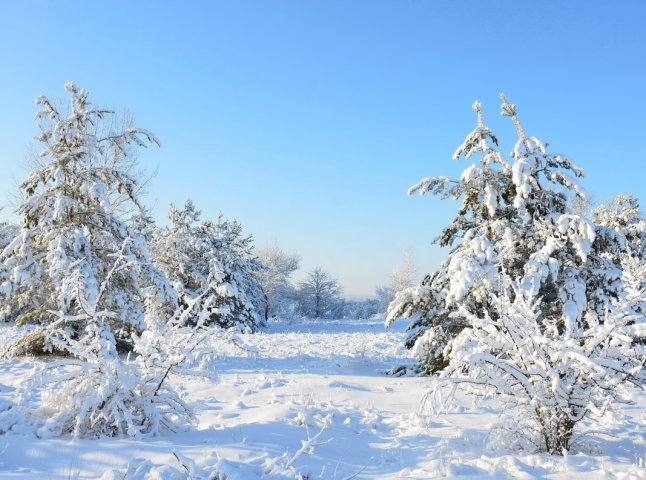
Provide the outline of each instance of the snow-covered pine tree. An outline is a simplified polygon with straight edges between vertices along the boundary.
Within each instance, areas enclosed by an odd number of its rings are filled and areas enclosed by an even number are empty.
[[[226,220],[221,213],[215,222],[205,221],[205,227],[213,236],[216,240],[218,259],[217,267],[220,273],[214,277],[218,291],[221,295],[220,302],[215,304],[221,326],[235,326],[246,330],[253,331],[264,324],[257,307],[261,302],[263,295],[260,279],[261,263],[255,254],[252,236],[244,234],[240,223],[235,220]]]
[[[607,203],[599,205],[592,210],[592,218],[596,224],[612,228],[623,236],[626,240],[627,244],[626,246],[630,254],[642,257],[646,256],[646,219],[641,211],[638,198],[630,194],[625,195],[621,194],[611,198]]]
[[[572,288],[571,294],[576,296],[574,284],[568,283],[563,291],[548,273],[559,264],[552,256],[575,255],[587,260],[587,250],[579,252],[577,248],[589,249],[595,237],[595,227],[578,215],[566,214],[572,195],[584,197],[584,192],[576,181],[584,172],[566,156],[547,153],[545,145],[536,138],[527,136],[516,116],[516,107],[505,100],[502,115],[510,116],[515,124],[519,138],[512,153],[513,164],[507,161],[489,142],[497,143],[496,138],[484,124],[479,103],[473,104],[478,116],[478,125],[454,154],[454,159],[480,152],[480,162],[467,168],[458,181],[440,177],[423,180],[409,190],[409,195],[415,191],[462,199],[462,206],[457,215],[436,240],[441,246],[455,245],[438,271],[426,277],[421,285],[400,292],[390,306],[387,324],[400,316],[417,318],[410,325],[412,333],[407,342],[419,359],[422,370],[428,373],[440,370],[447,364],[453,339],[467,324],[457,312],[459,304],[475,315],[482,314],[491,301],[490,293],[498,292],[498,275],[503,270],[513,278],[525,278],[525,282],[533,284],[556,311],[561,311],[556,296]],[[620,273],[606,257],[594,256],[589,259],[605,277],[586,283],[592,307],[602,314],[606,293],[616,298],[621,290]],[[589,242],[556,242],[548,239],[555,228],[561,237],[570,237]],[[557,245],[565,249],[557,253]]]
[[[163,430],[174,430],[193,419],[191,411],[167,380],[170,374],[185,371],[202,339],[196,330],[185,326],[184,313],[177,310],[177,294],[166,278],[149,260],[145,236],[151,223],[137,200],[137,182],[130,172],[130,147],[143,144],[143,139],[155,141],[150,133],[131,127],[115,131],[110,126],[111,111],[93,108],[87,100],[87,93],[69,82],[66,86],[71,95],[70,110],[65,119],[44,97],[37,100],[43,107],[38,117],[41,121],[44,165],[33,172],[22,186],[25,198],[18,211],[23,217],[23,228],[2,253],[3,294],[7,301],[5,314],[19,322],[37,320],[45,325],[9,348],[8,353],[54,351],[67,355],[45,363],[42,370],[24,385],[28,392],[41,394],[41,407],[28,412],[37,424],[39,435],[57,435],[68,433],[82,437],[156,434]],[[118,344],[125,345],[136,353],[125,358],[118,354]]]
[[[20,232],[0,254],[0,295],[2,299],[1,318],[18,324],[41,323],[42,327],[11,346],[4,352],[11,354],[41,354],[53,348],[47,339],[63,318],[65,326],[80,335],[86,327],[86,313],[79,299],[83,289],[92,290],[103,284],[118,255],[128,258],[127,266],[115,271],[98,300],[97,311],[112,312],[105,321],[121,346],[131,348],[130,333],[143,329],[149,320],[159,316],[169,318],[176,306],[175,294],[166,279],[149,261],[145,242],[127,220],[127,215],[142,210],[137,195],[139,184],[131,172],[133,166],[132,147],[158,142],[150,132],[128,125],[116,129],[113,111],[94,107],[88,100],[88,92],[69,81],[65,86],[70,95],[68,112],[60,112],[49,99],[41,96],[35,102],[42,107],[36,116],[41,132],[37,138],[43,145],[39,164],[21,185],[23,200],[16,212],[23,218]]]
[[[427,373],[435,372],[446,366],[451,341],[468,323],[457,314],[460,304],[469,305],[468,311],[482,313],[490,301],[489,293],[498,291],[498,271],[495,265],[502,258],[509,270],[520,271],[524,251],[510,240],[520,225],[515,224],[513,201],[516,193],[512,180],[512,167],[496,149],[498,139],[484,123],[480,102],[476,101],[472,107],[477,114],[478,124],[454,153],[452,160],[469,159],[475,154],[479,157],[478,162],[469,166],[457,180],[443,176],[424,179],[409,189],[408,195],[418,192],[422,195],[429,193],[444,198],[463,199],[458,214],[434,241],[442,247],[451,246],[451,251],[439,270],[425,277],[421,284],[398,292],[388,308],[387,326],[400,317],[414,318],[409,327],[411,333],[406,343],[407,347],[413,348],[422,370]]]
[[[629,193],[628,195],[618,195],[612,198],[605,204],[601,204],[592,210],[593,221],[601,227],[608,227],[612,236],[614,231],[619,234],[622,242],[621,249],[617,250],[614,259],[621,267],[627,295],[626,299],[630,308],[634,309],[638,315],[637,322],[646,322],[646,220],[640,210],[638,199]]]
[[[223,220],[222,215],[214,222],[200,220],[200,213],[191,201],[187,200],[182,211],[171,205],[169,215],[171,225],[157,231],[151,247],[156,264],[168,276],[178,293],[182,309],[190,308],[191,314],[186,318],[190,323],[203,326],[216,325],[225,328],[235,327],[246,330],[254,330],[262,323],[253,302],[262,296],[259,280],[260,263],[254,255],[251,237],[244,236],[239,222]]]
[[[0,222],[0,251],[4,250],[4,249],[15,237],[19,233],[19,228],[18,226],[8,222]]]
[[[516,108],[503,97],[502,114],[513,118],[519,138],[512,153],[512,184],[508,222],[515,226],[499,239],[491,241],[491,249],[499,253],[487,264],[494,270],[494,288],[482,292],[485,298],[476,306],[465,296],[457,300],[448,316],[464,322],[463,328],[449,340],[443,352],[446,360],[439,378],[477,394],[496,394],[502,401],[506,412],[516,414],[513,432],[529,437],[534,448],[558,454],[569,448],[574,429],[582,419],[599,417],[616,400],[622,398],[623,387],[636,380],[644,361],[643,347],[636,342],[644,329],[642,324],[635,323],[635,312],[627,307],[620,270],[611,258],[618,247],[618,236],[567,210],[568,194],[584,195],[571,174],[581,176],[584,172],[566,157],[547,153],[545,145],[534,137],[527,137],[516,116]],[[515,252],[517,261],[511,263],[504,252]],[[443,382],[438,382],[433,390],[438,391]]]

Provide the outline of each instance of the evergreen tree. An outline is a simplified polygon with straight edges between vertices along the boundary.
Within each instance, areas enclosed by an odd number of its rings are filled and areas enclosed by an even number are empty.
[[[619,235],[621,242],[621,248],[614,251],[613,259],[621,268],[630,309],[634,309],[640,316],[639,321],[645,321],[646,309],[646,220],[640,210],[638,199],[629,194],[615,196],[606,204],[600,205],[593,209],[592,214],[594,220],[601,228],[606,227],[610,230],[608,236]]]
[[[40,393],[41,406],[36,409],[23,405],[36,423],[41,436],[69,433],[79,437],[155,434],[163,430],[172,430],[192,420],[191,411],[167,381],[169,375],[189,359],[199,340],[194,332],[184,328],[180,317],[173,316],[177,308],[176,294],[165,277],[150,263],[143,233],[146,215],[137,199],[138,184],[132,173],[131,146],[144,146],[146,141],[158,143],[149,132],[129,126],[119,130],[112,129],[111,111],[92,107],[87,98],[87,92],[71,83],[65,85],[71,96],[68,116],[62,116],[49,100],[41,96],[36,102],[43,106],[37,117],[41,125],[42,163],[22,185],[24,199],[17,212],[22,216],[22,228],[0,255],[0,274],[2,278],[3,316],[20,324],[38,322],[44,325],[9,347],[4,353],[12,354],[56,352],[65,356],[47,363],[25,384],[26,394]],[[118,352],[119,345],[136,353],[124,359]],[[134,213],[132,220],[124,219],[125,215]]]
[[[214,222],[200,220],[200,213],[189,199],[181,211],[172,204],[169,211],[170,225],[156,233],[151,247],[157,266],[167,275],[177,292],[183,309],[190,309],[191,313],[186,320],[199,326],[215,325],[225,328],[235,327],[243,329],[255,330],[262,322],[253,303],[262,296],[259,275],[261,264],[253,253],[252,238],[243,235],[241,225],[237,222],[224,220],[221,216]]]
[[[129,348],[131,332],[143,330],[149,321],[173,314],[176,298],[164,276],[158,272],[149,260],[144,240],[124,217],[126,213],[142,210],[137,195],[139,184],[131,172],[133,147],[158,142],[150,132],[128,125],[121,129],[114,129],[113,112],[91,106],[86,89],[78,89],[72,81],[64,85],[70,95],[69,110],[65,116],[46,97],[39,97],[36,103],[42,107],[36,116],[41,132],[37,139],[42,143],[41,163],[22,184],[23,200],[17,211],[22,218],[21,230],[0,254],[0,294],[2,298],[1,319],[14,321],[18,324],[41,323],[43,327],[11,347],[9,353],[42,353],[53,349],[47,335],[60,326],[59,318],[65,318],[65,326],[80,335],[87,324],[87,298],[97,298],[97,311],[111,312],[104,320],[120,344]],[[128,259],[117,271],[111,270],[118,256]],[[99,285],[103,289],[98,296]]]
[[[624,195],[622,194],[611,198],[606,204],[599,205],[592,210],[592,218],[596,224],[611,228],[622,235],[625,239],[627,252],[632,256],[642,257],[646,256],[646,220],[640,209],[639,200],[631,194]]]
[[[467,168],[457,181],[442,177],[424,179],[408,192],[432,193],[447,198],[462,198],[462,205],[457,216],[435,241],[441,246],[455,245],[438,271],[426,277],[420,286],[399,292],[389,310],[388,323],[400,316],[417,316],[410,326],[412,333],[407,342],[419,358],[421,368],[429,374],[446,366],[453,338],[468,324],[458,312],[458,305],[467,305],[469,313],[481,314],[490,306],[491,295],[499,292],[501,270],[514,278],[523,278],[527,285],[532,284],[557,313],[561,310],[559,296],[568,290],[571,297],[579,294],[577,287],[588,285],[592,300],[601,313],[605,298],[596,299],[596,294],[609,293],[616,298],[621,289],[620,272],[605,258],[594,256],[589,260],[603,271],[609,288],[598,290],[594,281],[580,283],[578,276],[569,283],[563,280],[573,272],[565,272],[556,283],[548,273],[554,269],[566,269],[572,255],[585,262],[595,236],[594,226],[578,215],[566,214],[570,195],[586,196],[574,178],[583,176],[583,171],[565,156],[547,153],[545,145],[535,137],[527,137],[516,115],[516,107],[505,100],[502,107],[504,115],[511,117],[516,127],[519,139],[512,152],[513,163],[508,162],[491,144],[497,145],[497,138],[484,124],[479,102],[473,104],[478,116],[478,125],[454,154],[454,159],[480,153],[480,162]],[[557,237],[551,236],[555,229],[559,231]]]
[[[15,237],[19,231],[19,227],[11,223],[5,222],[0,222],[0,251],[4,250],[4,249]]]
[[[556,453],[569,448],[574,428],[581,419],[599,416],[612,401],[622,397],[622,388],[637,377],[644,363],[643,350],[636,342],[644,327],[635,322],[636,313],[627,306],[621,272],[612,255],[619,247],[617,235],[568,210],[569,196],[584,194],[574,178],[584,174],[568,157],[548,153],[545,145],[536,138],[526,136],[516,114],[516,107],[503,98],[503,115],[511,117],[517,129],[518,140],[512,153],[513,164],[506,163],[500,154],[491,153],[484,141],[479,142],[479,150],[484,152],[482,163],[486,166],[486,157],[494,157],[503,168],[494,173],[478,167],[476,179],[465,173],[452,189],[447,190],[447,181],[425,180],[412,189],[463,196],[463,209],[440,239],[462,232],[461,238],[440,271],[427,278],[421,286],[404,292],[394,313],[422,313],[416,325],[427,328],[415,340],[416,352],[428,370],[440,372],[440,377],[478,394],[498,394],[508,412],[516,413],[516,434],[529,422],[531,439],[536,448]],[[486,131],[480,116],[477,132]],[[468,198],[477,198],[476,204],[469,204]],[[463,145],[457,152],[468,151]]]
[[[480,157],[478,162],[468,167],[457,180],[443,176],[424,179],[409,189],[409,195],[418,192],[423,195],[429,193],[445,198],[463,199],[458,214],[433,242],[443,247],[452,246],[451,251],[439,270],[426,276],[420,285],[399,291],[388,309],[387,326],[399,317],[414,318],[409,327],[411,334],[406,343],[409,348],[413,348],[423,371],[430,373],[446,366],[451,340],[468,324],[458,313],[458,302],[469,305],[472,312],[481,312],[489,302],[488,292],[496,292],[498,288],[498,275],[494,265],[498,258],[504,258],[507,268],[516,271],[521,268],[522,250],[509,242],[503,243],[502,239],[513,237],[513,232],[521,227],[512,216],[515,192],[511,166],[495,148],[498,139],[484,123],[480,102],[474,102],[473,107],[479,120],[474,131],[469,134],[453,155],[454,161],[461,158],[470,159],[475,153]]]

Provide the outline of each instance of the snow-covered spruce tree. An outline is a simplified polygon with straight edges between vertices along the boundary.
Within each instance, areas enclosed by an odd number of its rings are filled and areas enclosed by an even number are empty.
[[[622,194],[611,198],[606,204],[599,205],[592,210],[592,218],[596,224],[612,228],[623,236],[627,243],[626,247],[630,255],[642,257],[646,256],[646,220],[641,212],[639,202],[637,198],[631,194],[624,195]]]
[[[218,276],[219,290],[228,294],[223,296],[219,307],[223,319],[228,315],[229,319],[222,323],[223,326],[234,325],[244,329],[253,331],[264,324],[258,307],[263,297],[260,275],[262,265],[255,253],[252,236],[244,234],[240,223],[235,220],[227,220],[220,214],[215,222],[205,221],[206,227],[213,235],[218,246],[220,275]]]
[[[262,323],[253,302],[262,296],[259,277],[261,266],[253,251],[252,238],[243,235],[240,223],[224,220],[220,215],[216,222],[200,221],[200,213],[189,199],[181,211],[171,204],[169,215],[170,225],[157,232],[151,245],[156,265],[168,276],[178,293],[181,307],[192,312],[186,319],[193,325],[215,325],[225,328],[234,327],[245,330],[254,330]]]
[[[141,209],[137,194],[140,185],[131,173],[133,147],[158,142],[150,132],[127,125],[116,130],[113,112],[91,106],[87,91],[70,82],[64,86],[71,96],[66,114],[60,112],[46,97],[39,97],[35,102],[42,107],[36,116],[41,132],[37,138],[43,145],[38,166],[21,185],[23,200],[16,212],[23,218],[20,232],[0,254],[0,294],[2,301],[1,318],[18,324],[39,323],[44,325],[5,350],[6,354],[40,354],[53,350],[48,335],[61,326],[60,318],[64,318],[64,328],[73,330],[70,335],[81,335],[87,325],[87,313],[78,298],[81,280],[86,283],[82,288],[91,290],[103,285],[118,256],[128,257],[127,266],[114,271],[98,300],[97,311],[111,312],[104,320],[122,348],[131,348],[131,332],[144,329],[149,318],[170,316],[175,308],[174,292],[163,275],[159,273],[149,260],[145,242],[124,217]]]
[[[19,227],[11,223],[5,222],[0,222],[0,251],[4,249],[15,237],[19,231]]]
[[[646,322],[646,220],[640,210],[638,199],[630,194],[614,196],[608,203],[597,206],[592,211],[593,220],[600,226],[606,227],[619,234],[622,242],[621,249],[616,252],[615,262],[621,266],[629,307],[635,310],[638,315],[637,322]]]
[[[574,177],[582,177],[585,173],[566,156],[547,153],[546,146],[535,137],[527,137],[516,115],[516,108],[503,95],[502,114],[511,118],[516,127],[518,139],[512,153],[513,161],[513,181],[516,193],[512,204],[523,227],[517,231],[520,235],[515,241],[525,246],[528,256],[524,262],[522,275],[506,270],[514,279],[522,279],[522,288],[541,298],[543,314],[561,319],[561,332],[573,327],[585,317],[588,322],[601,320],[612,302],[621,301],[624,294],[624,287],[621,277],[621,271],[612,257],[620,246],[619,240],[613,232],[571,212],[568,195],[586,196]]]
[[[6,222],[0,222],[0,253],[15,237],[19,231],[19,226]],[[0,294],[0,313],[4,310],[2,303],[4,300]],[[1,315],[0,317],[0,321],[2,321]]]
[[[400,316],[417,316],[410,326],[412,333],[406,345],[414,349],[423,371],[428,373],[437,371],[447,365],[452,340],[467,324],[456,312],[459,306],[467,306],[468,311],[477,315],[483,313],[491,301],[490,293],[498,293],[498,275],[503,269],[513,278],[527,277],[526,281],[532,283],[556,312],[560,311],[557,295],[565,293],[545,272],[557,264],[550,251],[556,256],[579,253],[587,260],[586,252],[578,252],[579,243],[547,241],[555,227],[561,237],[588,238],[591,243],[595,236],[595,228],[582,217],[566,213],[571,195],[584,196],[584,192],[573,178],[583,176],[583,171],[565,156],[547,153],[544,145],[536,138],[526,136],[515,114],[515,107],[505,101],[502,114],[512,117],[520,139],[512,152],[513,164],[507,161],[487,140],[497,143],[496,138],[484,124],[478,102],[473,105],[478,113],[478,125],[456,152],[454,159],[480,151],[480,165],[474,164],[467,168],[458,181],[442,177],[425,179],[410,189],[409,194],[416,191],[462,199],[462,207],[455,218],[436,240],[441,246],[455,245],[438,271],[426,277],[420,286],[401,291],[389,308],[388,323]],[[597,281],[608,284],[601,288],[589,282],[591,308],[603,313],[605,292],[616,298],[621,290],[620,273],[606,257],[592,256],[589,263],[597,265],[605,277]],[[564,250],[558,254],[553,252],[557,245],[563,245]],[[612,243],[612,239],[604,235],[598,237],[598,244],[603,239]],[[603,248],[617,248],[608,244]]]
[[[476,101],[472,106],[479,119],[475,130],[469,134],[453,155],[454,161],[461,158],[470,159],[475,153],[479,158],[478,162],[469,166],[457,180],[443,176],[424,179],[409,189],[409,195],[430,193],[444,198],[463,199],[458,214],[433,242],[443,247],[452,246],[451,251],[439,270],[425,277],[421,284],[398,292],[388,308],[387,326],[400,317],[414,318],[409,327],[411,333],[405,345],[414,350],[422,370],[427,373],[438,371],[447,365],[451,341],[468,323],[456,314],[460,304],[467,305],[472,313],[483,313],[491,300],[489,294],[498,290],[498,273],[495,263],[504,258],[505,267],[510,271],[521,272],[527,248],[510,240],[522,226],[516,219],[513,203],[516,192],[512,179],[512,167],[495,148],[498,142],[497,138],[484,122],[480,103]]]
[[[440,380],[431,391],[436,393],[447,383],[460,386],[475,394],[499,396],[506,413],[515,414],[512,440],[523,436],[535,449],[556,453],[569,449],[574,429],[581,420],[599,417],[617,400],[622,398],[624,386],[635,381],[644,364],[644,350],[636,341],[642,333],[643,325],[635,323],[635,313],[627,307],[620,270],[611,258],[618,247],[618,236],[567,210],[569,192],[582,196],[582,191],[568,171],[579,177],[584,173],[565,156],[548,154],[543,143],[534,137],[526,136],[516,116],[516,108],[503,97],[503,114],[514,120],[519,138],[512,153],[512,189],[509,196],[509,223],[515,226],[499,239],[488,241],[494,255],[484,254],[494,284],[476,307],[464,296],[453,303],[447,316],[463,322],[461,330],[447,340],[443,353],[445,364],[440,371]],[[510,263],[506,252],[516,252],[516,260]]]

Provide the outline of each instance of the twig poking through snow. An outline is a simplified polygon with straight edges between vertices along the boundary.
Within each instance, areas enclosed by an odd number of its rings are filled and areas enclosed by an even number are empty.
[[[302,447],[295,453],[291,459],[287,462],[286,467],[290,468],[293,464],[300,456],[311,448],[329,443],[334,439],[332,438],[322,442],[316,443],[316,441],[322,434],[327,428],[327,423],[321,429],[314,437],[310,438],[309,431],[306,425],[308,436],[308,441],[302,441]]]

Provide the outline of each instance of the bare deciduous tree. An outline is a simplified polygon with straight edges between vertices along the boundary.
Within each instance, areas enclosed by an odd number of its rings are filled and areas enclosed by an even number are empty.
[[[342,291],[338,281],[319,267],[318,267],[307,274],[306,279],[300,282],[298,290],[299,308],[301,314],[315,318],[321,318],[330,317],[333,313],[336,306],[340,304],[341,300],[340,296]]]
[[[300,266],[300,260],[297,254],[290,254],[282,250],[276,243],[265,248],[257,250],[257,255],[264,267],[260,274],[260,280],[263,292],[261,302],[261,306],[264,313],[265,322],[269,319],[270,315],[276,314],[281,303],[288,297],[290,292],[293,288],[290,283],[290,277]]]

